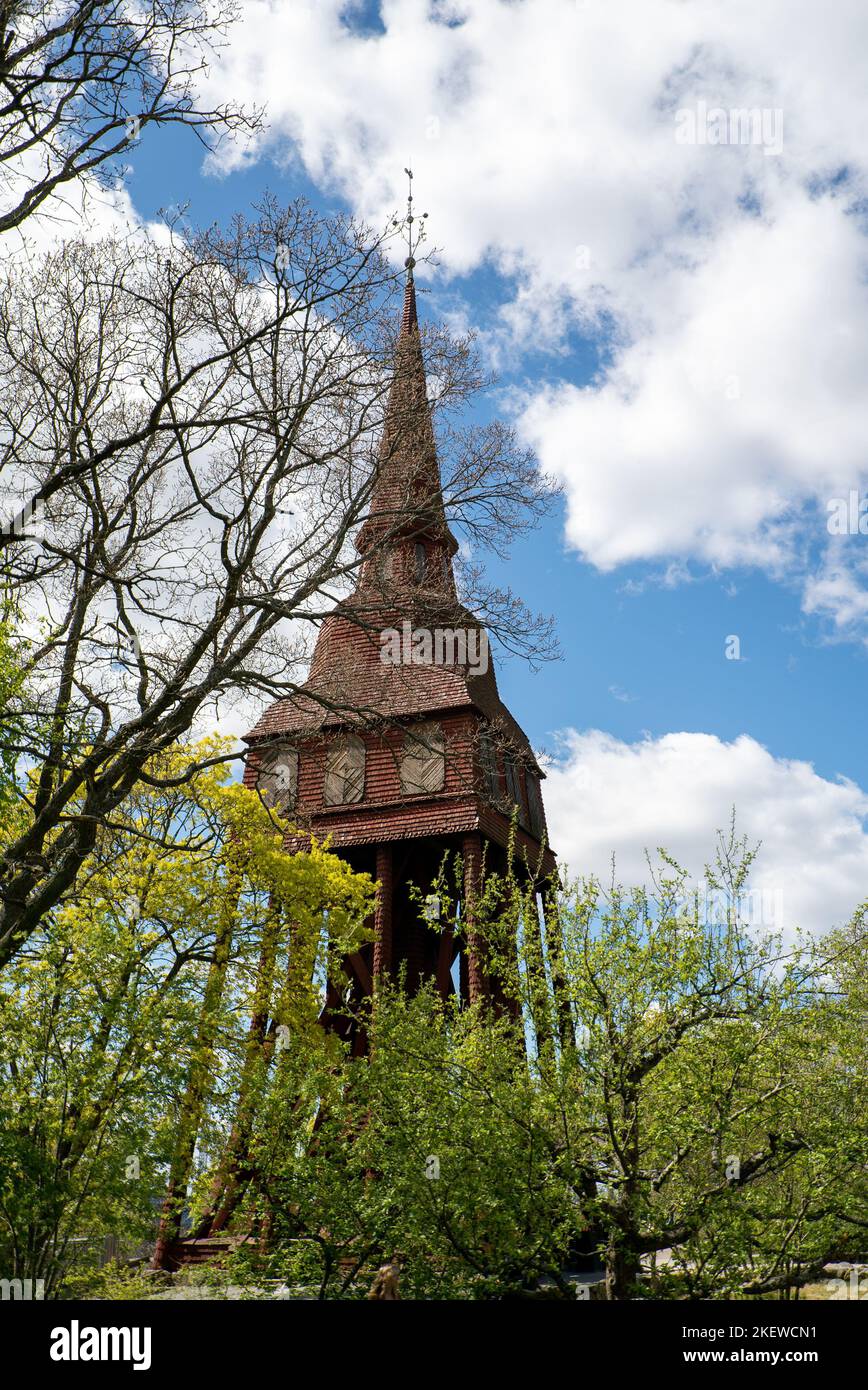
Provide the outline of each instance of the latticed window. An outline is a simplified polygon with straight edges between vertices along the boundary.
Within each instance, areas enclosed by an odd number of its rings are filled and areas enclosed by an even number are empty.
[[[297,799],[299,758],[297,750],[289,744],[280,744],[266,749],[261,755],[258,768],[256,785],[265,800],[271,804],[282,809],[294,808]]]
[[[331,743],[327,751],[324,788],[324,800],[326,805],[335,805],[360,802],[364,794],[365,766],[365,746],[363,740],[354,734]]]
[[[521,805],[521,793],[519,775],[517,766],[514,758],[510,755],[505,758],[505,772],[507,787],[509,795],[516,805]]]
[[[539,780],[536,774],[528,771],[525,778],[530,824],[530,828],[538,840],[542,837],[544,830],[544,815]]]
[[[526,815],[521,791],[520,772],[514,756],[507,756],[505,760],[505,772],[508,791],[510,797],[518,809],[520,823],[526,823]]]
[[[482,732],[479,739],[479,746],[480,766],[483,774],[485,790],[492,800],[499,800],[501,795],[500,777],[498,771],[496,747],[493,739],[490,734]]]
[[[441,790],[445,783],[445,738],[442,730],[438,724],[431,722],[417,725],[406,734],[400,770],[401,790],[408,794],[432,793]]]

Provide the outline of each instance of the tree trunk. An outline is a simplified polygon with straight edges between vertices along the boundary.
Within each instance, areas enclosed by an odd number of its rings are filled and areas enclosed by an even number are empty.
[[[292,1001],[310,990],[316,961],[317,939],[305,940],[297,930],[291,935],[286,978],[276,1007],[274,1025],[266,1032],[267,1015],[280,923],[276,912],[273,933],[261,978],[262,995],[257,991],[256,1011],[248,1037],[248,1049],[235,1119],[226,1152],[213,1188],[208,1212],[196,1228],[196,1235],[213,1234],[225,1228],[239,1204],[254,1171],[250,1161],[250,1145],[256,1113],[255,1080],[259,1066],[268,1067],[276,1048],[276,1027],[289,1015]]]
[[[610,1301],[626,1301],[632,1297],[634,1286],[640,1272],[641,1266],[638,1256],[621,1239],[609,1243],[606,1252],[606,1299]]]
[[[467,946],[467,985],[470,1004],[479,1002],[488,996],[487,980],[482,959],[482,943],[475,926],[475,905],[479,890],[481,859],[481,843],[479,834],[467,834],[463,836],[462,851],[464,869],[462,913]]]
[[[536,894],[532,893],[527,897],[528,909],[524,915],[524,938],[530,1012],[536,1041],[537,1059],[540,1066],[549,1075],[553,1064],[549,989],[545,968],[545,955]]]
[[[542,889],[541,895],[546,931],[546,939],[551,969],[559,1039],[562,1051],[575,1048],[575,1029],[564,964],[563,940],[562,927],[558,915],[556,899],[552,888],[548,885]]]
[[[167,1268],[171,1246],[179,1239],[182,1217],[193,1167],[196,1144],[203,1116],[212,1069],[213,1053],[228,964],[231,952],[241,882],[234,882],[227,890],[229,898],[219,920],[213,958],[208,974],[199,1022],[198,1034],[178,1121],[178,1137],[171,1161],[168,1185],[162,1209],[152,1267],[156,1270]]]
[[[223,1210],[227,1191],[236,1187],[252,1111],[251,1095],[256,1072],[260,1064],[270,1056],[267,1034],[281,924],[280,914],[276,908],[270,907],[263,932],[253,1002],[235,1116],[229,1138],[212,1183],[206,1209],[192,1233],[196,1237],[209,1235],[222,1228],[235,1205],[224,1215]]]

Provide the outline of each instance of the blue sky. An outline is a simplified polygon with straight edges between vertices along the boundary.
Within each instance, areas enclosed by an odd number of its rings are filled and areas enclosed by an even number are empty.
[[[223,152],[209,170],[188,131],[149,132],[132,154],[127,190],[143,219],[187,202],[193,224],[248,210],[266,188],[285,200],[304,194],[320,209],[348,209],[376,223],[403,200],[408,159],[441,261],[420,310],[476,329],[499,388],[479,409],[507,411],[565,490],[555,514],[491,571],[556,620],[564,660],[534,673],[516,660],[498,661],[502,693],[535,743],[560,757],[549,784],[549,815],[572,860],[596,869],[607,846],[634,868],[642,845],[682,840],[692,854],[734,798],[747,831],[763,830],[775,882],[813,855],[809,886],[793,900],[800,916],[839,915],[868,880],[868,750],[863,734],[868,651],[868,536],[832,542],[825,524],[828,501],[868,482],[864,369],[868,367],[864,159],[865,97],[858,62],[868,23],[859,5],[844,0],[829,24],[808,4],[770,0],[761,16],[738,0],[724,14],[707,0],[628,0],[616,16],[594,0],[393,0],[276,6],[249,0],[211,79],[219,97],[267,102],[270,133],[252,149]],[[727,115],[735,108],[768,112],[745,141]],[[686,147],[674,133],[686,110],[701,133]],[[608,841],[575,827],[580,801]],[[725,642],[738,636],[741,660],[726,659]],[[656,771],[660,758],[668,769],[662,805]],[[713,138],[707,108],[723,121]]]
[[[565,544],[563,506],[561,502],[536,533],[518,540],[508,566],[490,559],[488,572],[511,584],[534,609],[555,615],[563,659],[534,672],[516,658],[498,658],[501,689],[536,744],[554,749],[557,730],[576,722],[605,730],[627,740],[679,730],[714,732],[726,741],[748,732],[777,755],[810,760],[825,778],[841,773],[868,786],[868,740],[858,736],[868,689],[868,653],[862,643],[831,641],[822,621],[801,613],[798,590],[741,566],[719,574],[696,565],[690,579],[666,582],[666,565],[632,564],[602,574]],[[283,170],[270,160],[221,176],[204,171],[201,145],[189,132],[176,129],[151,138],[136,151],[128,188],[138,212],[145,218],[188,203],[188,221],[201,224],[249,210],[266,189],[287,200],[304,194],[320,209],[348,209],[345,200],[321,189],[297,166]],[[573,332],[568,354],[554,356],[530,347],[513,367],[499,370],[494,398],[480,405],[497,411],[497,392],[554,374],[582,386],[590,381],[608,344],[604,334]],[[488,267],[429,290],[421,301],[423,314],[449,313],[459,295],[472,323],[481,327],[510,295],[510,278]],[[741,661],[726,659],[725,643],[732,633],[740,637]],[[436,205],[428,221],[436,244]]]

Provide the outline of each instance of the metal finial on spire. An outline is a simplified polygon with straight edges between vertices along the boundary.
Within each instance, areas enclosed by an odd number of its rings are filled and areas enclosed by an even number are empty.
[[[425,238],[424,222],[428,216],[428,212],[421,214],[421,218],[417,218],[413,212],[413,195],[412,190],[413,172],[411,168],[407,167],[404,172],[408,175],[408,188],[407,211],[405,222],[408,251],[408,255],[404,262],[408,272],[408,280],[413,281],[413,272],[416,262],[414,253]],[[419,233],[414,237],[414,224],[419,221]]]

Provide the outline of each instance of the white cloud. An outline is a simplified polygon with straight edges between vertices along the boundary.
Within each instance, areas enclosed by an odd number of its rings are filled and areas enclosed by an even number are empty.
[[[494,355],[535,344],[562,349],[570,327],[612,330],[617,348],[610,369],[585,391],[557,382],[527,398],[522,422],[543,460],[566,484],[569,541],[603,570],[629,561],[691,558],[721,566],[755,564],[780,577],[811,579],[804,551],[816,540],[816,504],[829,486],[858,487],[867,476],[862,388],[868,359],[865,239],[852,209],[865,191],[864,130],[868,125],[868,90],[862,74],[868,15],[862,0],[837,0],[832,17],[812,0],[691,0],[381,0],[382,33],[360,27],[361,6],[344,0],[245,1],[243,18],[213,75],[218,97],[268,102],[271,154],[301,161],[313,179],[344,194],[359,213],[378,223],[404,200],[403,166],[414,159],[417,192],[448,272],[471,270],[487,259],[516,276],[515,297],[502,308]],[[767,155],[761,145],[684,145],[675,140],[677,113],[703,102],[725,108],[763,108],[782,114],[783,153]]]
[[[610,881],[612,855],[616,856],[617,880],[625,884],[648,882],[646,848],[654,860],[658,846],[667,849],[698,883],[706,864],[714,859],[717,830],[728,831],[732,809],[736,807],[737,833],[762,844],[752,877],[756,905],[764,904],[764,927],[821,931],[846,921],[868,892],[868,794],[851,781],[823,779],[808,762],[774,758],[760,743],[745,735],[728,744],[713,735],[681,732],[630,744],[596,730],[582,732],[567,732],[565,758],[549,767],[544,792],[551,839],[560,859],[573,875],[596,875],[604,884]]]
[[[808,579],[805,588],[803,606],[806,612],[819,614],[829,619],[836,634],[845,637],[864,628],[868,623],[868,588],[864,582],[868,574],[868,558],[854,561],[838,551],[829,553],[822,568]]]
[[[818,538],[826,535],[825,497],[844,494],[867,475],[865,380],[868,373],[868,243],[833,196],[814,201],[795,188],[778,200],[775,219],[746,218],[710,246],[702,263],[689,274],[669,276],[669,301],[653,305],[653,330],[626,347],[602,385],[582,389],[566,384],[538,393],[523,412],[522,427],[549,469],[565,482],[568,498],[567,539],[603,570],[628,561],[687,554],[716,565],[756,564],[775,572],[796,568],[800,557],[799,510],[808,505]]]
[[[3,234],[3,256],[24,258],[48,252],[64,241],[80,236],[93,240],[112,235],[123,236],[140,233],[143,226],[128,191],[120,181],[110,185],[102,185],[93,174],[87,174],[60,186],[43,201],[35,212],[31,213],[20,226]],[[6,202],[10,207],[32,181],[30,173],[40,168],[38,157],[34,155],[22,161],[16,175],[7,172]]]
[[[359,6],[343,0],[298,0],[291,6],[246,0],[243,20],[214,70],[214,86],[241,101],[266,100],[270,125],[266,145],[301,157],[312,177],[341,189],[361,213],[378,219],[403,202],[407,157],[416,160],[419,194],[432,211],[436,233],[452,268],[471,268],[491,249],[505,259],[538,266],[550,281],[581,286],[576,246],[588,245],[595,274],[623,273],[637,255],[699,212],[707,225],[744,190],[746,179],[778,181],[786,171],[828,170],[844,161],[859,165],[868,98],[862,80],[859,45],[868,30],[868,17],[858,0],[839,0],[833,25],[807,0],[767,0],[761,10],[747,0],[721,7],[712,0],[623,0],[617,7],[600,0],[464,0],[382,0],[383,35],[358,30]],[[780,105],[786,117],[786,161],[768,159],[756,148],[736,150],[678,146],[675,140],[675,111],[701,98],[729,106]],[[244,157],[239,146],[223,147],[227,162]]]

